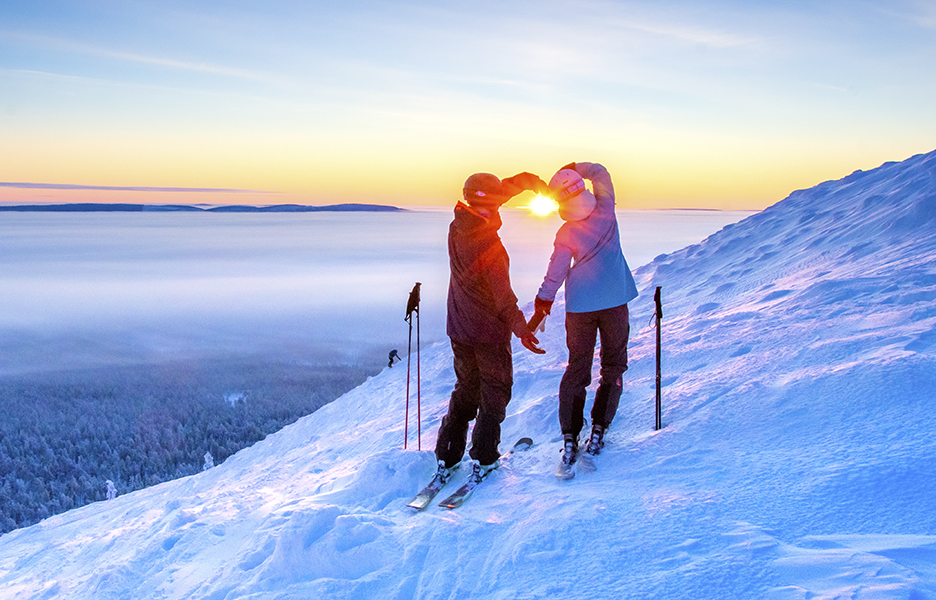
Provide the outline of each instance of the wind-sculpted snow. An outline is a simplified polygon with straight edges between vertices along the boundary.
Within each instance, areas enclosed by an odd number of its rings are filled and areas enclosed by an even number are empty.
[[[405,368],[389,368],[332,404],[201,474],[67,513],[0,537],[0,597],[7,598],[604,598],[928,598],[936,594],[936,444],[932,431],[936,382],[936,152],[791,194],[786,200],[679,252],[660,257],[636,272],[642,296],[631,305],[633,332],[624,398],[595,473],[559,483],[552,476],[558,453],[557,388],[566,361],[561,298],[541,337],[546,356],[535,356],[515,345],[515,392],[504,426],[502,447],[527,434],[537,443],[496,472],[464,507],[450,512],[434,507],[416,515],[403,505],[433,473],[432,444],[453,383],[450,350],[442,343],[422,350],[422,451],[402,450]],[[653,433],[654,347],[651,292],[659,284],[664,296],[664,429]]]

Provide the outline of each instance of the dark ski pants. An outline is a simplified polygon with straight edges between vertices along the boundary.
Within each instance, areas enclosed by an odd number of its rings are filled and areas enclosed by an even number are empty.
[[[592,423],[606,428],[610,426],[617,410],[622,391],[622,375],[627,369],[627,346],[630,328],[628,308],[626,304],[616,307],[592,312],[576,313],[566,313],[566,334],[569,353],[569,363],[560,383],[559,400],[559,420],[563,434],[572,434],[577,438],[584,425],[584,410],[587,386],[591,383],[591,376],[596,340],[600,335],[600,379],[591,414]]]
[[[470,421],[476,420],[472,434],[472,445],[469,456],[483,465],[493,464],[500,456],[498,449],[501,425],[506,415],[506,407],[510,400],[513,380],[511,347],[509,341],[502,344],[471,344],[453,341],[454,369],[457,380],[451,395],[447,414],[443,419],[439,430],[436,447],[436,457],[450,467],[459,462],[463,457],[467,442],[467,433]]]

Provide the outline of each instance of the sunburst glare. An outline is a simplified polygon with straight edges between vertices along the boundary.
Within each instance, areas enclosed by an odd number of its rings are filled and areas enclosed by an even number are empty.
[[[538,194],[531,201],[527,208],[534,214],[538,216],[544,217],[549,215],[558,209],[558,204],[551,198]]]

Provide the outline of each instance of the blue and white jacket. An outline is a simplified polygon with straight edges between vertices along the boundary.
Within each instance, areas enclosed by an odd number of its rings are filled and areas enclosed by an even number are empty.
[[[544,280],[536,295],[543,300],[553,301],[560,287],[565,283],[566,312],[576,313],[597,311],[626,304],[638,296],[638,290],[621,248],[619,231],[615,213],[615,197],[610,174],[604,166],[596,163],[577,162],[574,168],[584,179],[591,180],[597,204],[590,215],[583,220],[565,222],[556,233],[553,251]]]

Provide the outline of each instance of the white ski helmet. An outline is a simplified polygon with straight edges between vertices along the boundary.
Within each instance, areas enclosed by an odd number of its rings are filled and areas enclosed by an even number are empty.
[[[559,205],[559,216],[566,221],[579,221],[588,217],[595,208],[596,200],[593,194],[587,190],[583,178],[573,169],[562,169],[551,178],[549,185]]]

